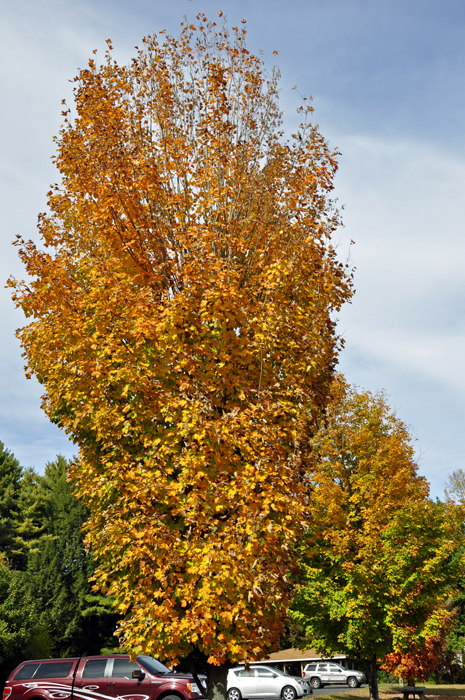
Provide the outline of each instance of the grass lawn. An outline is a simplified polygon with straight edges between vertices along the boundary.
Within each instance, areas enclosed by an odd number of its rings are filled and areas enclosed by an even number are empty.
[[[441,696],[441,700],[447,700],[447,698],[461,697],[465,697],[465,685],[430,685],[424,684],[426,689],[425,696]],[[367,700],[369,697],[369,690],[366,685],[365,687],[342,693],[329,693],[326,695],[319,695],[317,700]],[[389,700],[394,696],[401,696],[401,686],[397,685],[379,684],[379,690],[380,700]],[[420,683],[417,685],[424,685]]]
[[[416,684],[425,687],[425,695],[444,696],[465,696],[465,685],[453,684],[449,685],[443,684],[439,685],[429,684],[420,682]],[[380,684],[379,689],[391,694],[399,694],[402,686],[394,685]]]

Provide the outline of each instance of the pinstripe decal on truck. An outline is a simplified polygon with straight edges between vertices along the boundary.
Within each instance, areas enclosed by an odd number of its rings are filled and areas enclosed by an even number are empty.
[[[30,690],[38,688],[48,693],[49,697],[55,700],[64,700],[72,695],[81,700],[115,700],[115,696],[97,692],[94,690],[100,686],[90,685],[73,689],[69,686],[64,684],[42,681],[36,681],[38,682],[20,683],[25,688],[24,695]],[[143,694],[137,694],[133,694],[116,696],[116,700],[149,700],[149,695]]]

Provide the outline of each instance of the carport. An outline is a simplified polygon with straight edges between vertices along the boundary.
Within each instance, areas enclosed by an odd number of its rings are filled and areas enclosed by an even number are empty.
[[[303,651],[294,648],[290,648],[273,653],[266,659],[255,663],[273,666],[290,674],[296,676],[302,676],[305,665],[310,662],[327,661],[333,661],[348,669],[354,669],[353,661],[343,654],[336,654],[331,657],[322,656],[312,649]]]

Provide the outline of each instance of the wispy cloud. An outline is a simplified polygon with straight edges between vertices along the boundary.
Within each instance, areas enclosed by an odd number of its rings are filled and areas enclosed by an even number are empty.
[[[340,328],[347,342],[340,363],[349,380],[371,389],[386,388],[401,417],[413,426],[424,454],[420,469],[433,481],[433,493],[442,494],[444,474],[464,463],[465,373],[462,359],[465,347],[464,297],[465,221],[465,78],[463,71],[465,8],[454,0],[393,0],[384,4],[355,0],[330,1],[238,0],[174,0],[166,4],[143,0],[81,0],[78,4],[69,0],[5,0],[0,7],[0,71],[2,79],[0,186],[0,279],[23,274],[11,241],[16,233],[34,238],[37,214],[44,209],[47,186],[57,178],[50,160],[61,121],[61,98],[72,99],[72,80],[96,47],[103,54],[107,37],[113,39],[118,60],[127,62],[144,35],[164,28],[176,34],[185,11],[192,17],[202,10],[214,19],[218,10],[226,11],[233,24],[245,16],[252,50],[263,49],[268,66],[273,63],[272,51],[276,49],[283,73],[282,94],[287,126],[294,124],[295,83],[302,93],[315,96],[315,117],[325,135],[342,153],[335,194],[345,206],[340,252],[346,256],[351,237],[357,242],[351,254],[357,267],[355,301],[340,314]],[[20,350],[13,331],[25,321],[14,311],[8,292],[0,285],[1,340],[0,347],[0,439],[16,452],[23,463],[41,467],[60,450],[70,455],[76,450],[40,411],[40,386],[24,379]]]
[[[395,404],[400,405],[399,415],[415,427],[421,447],[426,453],[422,462],[422,470],[433,482],[434,492],[441,493],[444,472],[456,467],[458,458],[465,451],[465,437],[461,428],[451,433],[450,428],[463,413],[463,398],[465,394],[465,320],[462,310],[465,288],[464,266],[465,258],[464,222],[465,218],[465,159],[427,142],[346,135],[340,142],[342,164],[337,190],[341,200],[348,203],[344,216],[346,227],[341,239],[352,238],[357,242],[352,254],[357,269],[355,279],[357,291],[353,304],[342,311],[340,327],[344,332],[346,347],[341,358],[341,366],[349,379],[371,389],[387,388]],[[442,463],[437,463],[439,451]]]

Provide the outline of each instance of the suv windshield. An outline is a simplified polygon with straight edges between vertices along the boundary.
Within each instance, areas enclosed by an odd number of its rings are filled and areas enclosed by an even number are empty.
[[[171,671],[163,664],[157,660],[152,657],[148,656],[137,656],[137,661],[150,673],[156,675],[167,673],[171,673]]]

